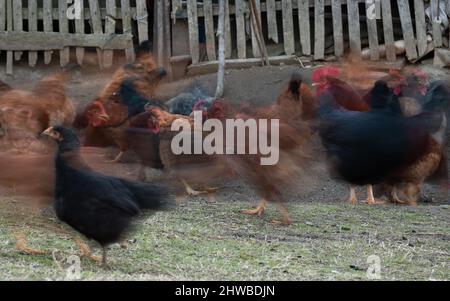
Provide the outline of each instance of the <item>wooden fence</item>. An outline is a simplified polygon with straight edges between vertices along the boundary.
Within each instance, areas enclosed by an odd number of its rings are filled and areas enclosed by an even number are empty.
[[[326,35],[325,28],[332,29],[334,56],[342,57],[347,49],[360,56],[362,51],[361,24],[366,23],[369,48],[369,59],[380,60],[380,45],[385,49],[385,57],[389,62],[397,59],[393,20],[399,19],[407,58],[412,61],[425,54],[428,48],[424,1],[420,0],[399,0],[395,1],[381,0],[255,0],[260,18],[264,20],[263,24],[266,42],[282,45],[285,56],[310,56],[315,60],[325,60],[325,45]],[[206,44],[207,62],[216,61],[217,55],[216,20],[218,13],[218,1],[206,0],[172,0],[172,16],[174,23],[187,19],[189,34],[189,50],[193,65],[201,63],[199,47],[203,34]],[[250,20],[249,2],[242,0],[226,0],[226,10],[225,34],[226,42],[226,56],[230,61],[247,60],[260,57],[260,53],[254,32],[249,24]],[[433,41],[435,47],[442,47],[442,31],[435,14],[439,0],[431,0],[433,19]],[[447,3],[447,11],[450,7],[450,0],[440,0]],[[344,22],[348,31],[344,32]],[[394,10],[397,15],[393,18]]]
[[[28,62],[30,66],[35,66],[38,59],[38,52],[43,52],[45,64],[49,64],[55,51],[59,52],[60,66],[66,66],[70,60],[70,48],[75,48],[77,63],[82,65],[86,46],[97,48],[98,63],[100,68],[109,68],[113,65],[114,50],[124,50],[129,61],[134,61],[133,37],[132,26],[137,27],[139,42],[148,40],[148,13],[145,0],[121,0],[118,6],[116,0],[76,0],[72,1],[60,0],[26,0],[0,0],[0,51],[6,51],[6,73],[13,74],[13,61],[21,59],[24,51],[28,51]],[[130,5],[135,2],[135,6]]]

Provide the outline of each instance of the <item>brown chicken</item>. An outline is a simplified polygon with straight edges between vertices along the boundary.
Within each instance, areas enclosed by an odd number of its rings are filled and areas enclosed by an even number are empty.
[[[75,117],[75,110],[71,100],[65,95],[65,83],[67,79],[67,74],[62,72],[44,78],[32,91],[9,90],[0,97],[0,142],[2,150],[14,150],[24,152],[44,152],[46,148],[38,138],[40,134],[46,127],[58,124],[71,125]]]
[[[281,222],[275,221],[273,222],[288,225],[291,221],[287,210],[283,204],[282,193],[289,185],[298,185],[297,179],[304,175],[311,157],[309,142],[311,141],[312,132],[307,120],[314,116],[316,108],[316,103],[308,86],[304,84],[299,74],[294,74],[289,83],[278,98],[275,105],[265,108],[258,108],[252,111],[248,109],[245,113],[240,113],[236,116],[245,120],[254,119],[279,119],[279,162],[274,165],[261,165],[261,158],[265,157],[260,153],[253,155],[235,155],[227,156],[227,160],[231,165],[233,171],[242,176],[256,191],[261,200],[256,209],[242,211],[246,214],[261,216],[264,212],[268,202],[275,202],[283,215]],[[266,133],[271,137],[272,134],[270,130]]]

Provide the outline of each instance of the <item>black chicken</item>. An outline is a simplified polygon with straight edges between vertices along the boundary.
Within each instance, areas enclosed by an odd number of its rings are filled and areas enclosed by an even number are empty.
[[[443,116],[436,108],[436,101],[431,101],[425,105],[422,113],[413,117],[406,117],[402,115],[398,98],[388,87],[385,81],[377,81],[371,92],[371,108],[369,112],[352,112],[341,109],[337,104],[335,99],[331,93],[325,91],[319,98],[320,107],[319,112],[321,123],[320,135],[326,149],[331,167],[338,177],[353,185],[368,185],[368,197],[366,201],[369,205],[377,203],[373,196],[372,184],[381,183],[397,171],[410,165],[423,155],[427,149],[430,142],[429,135],[435,132],[440,128]],[[349,202],[357,203],[354,187],[351,187]]]
[[[133,218],[140,214],[143,209],[159,210],[166,209],[174,202],[169,192],[165,187],[149,184],[135,183],[123,179],[106,176],[91,170],[80,155],[80,141],[72,130],[61,126],[57,126],[48,129],[43,133],[57,141],[59,148],[55,159],[56,173],[56,182],[54,208],[58,217],[88,238],[97,241],[103,248],[102,264],[106,265],[107,259],[107,246],[112,243],[117,242],[130,226]]]

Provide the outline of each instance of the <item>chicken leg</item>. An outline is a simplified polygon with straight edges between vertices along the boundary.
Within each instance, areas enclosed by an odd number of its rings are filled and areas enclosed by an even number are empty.
[[[38,255],[47,254],[48,252],[40,250],[35,249],[28,247],[26,238],[25,237],[22,233],[14,232],[13,235],[15,237],[16,241],[16,249],[26,254],[33,255]]]
[[[282,202],[281,201],[277,201],[276,204],[279,210],[280,211],[281,211],[283,217],[281,221],[273,220],[272,219],[271,223],[277,225],[282,225],[287,226],[292,224],[289,214],[286,208]]]
[[[266,199],[262,199],[258,205],[255,209],[246,210],[242,210],[241,213],[248,215],[256,215],[261,216],[264,214],[267,204],[267,203]]]
[[[371,185],[367,185],[367,198],[365,202],[365,203],[370,205],[385,204],[385,202],[384,201],[380,201],[375,199],[373,193],[373,186]]]
[[[355,205],[359,202],[358,201],[356,195],[355,187],[353,186],[350,187],[350,192],[349,196],[347,200],[347,203]]]
[[[198,196],[204,194],[208,194],[211,192],[206,190],[204,191],[199,191],[195,190],[188,184],[186,180],[181,180],[185,188],[186,192],[189,196]]]
[[[92,253],[90,247],[84,242],[81,239],[77,238],[76,237],[75,242],[78,247],[80,251],[80,257],[83,258],[89,258],[93,260],[93,261],[100,262],[100,258],[96,256],[92,255]]]

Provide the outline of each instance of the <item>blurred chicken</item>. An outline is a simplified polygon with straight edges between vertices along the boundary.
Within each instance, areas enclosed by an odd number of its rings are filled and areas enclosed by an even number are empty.
[[[181,93],[167,102],[167,104],[169,107],[169,113],[174,114],[190,116],[194,110],[199,110],[201,106],[207,109],[211,106],[215,99],[215,98],[207,95],[206,91],[198,84],[194,84],[194,86],[190,88],[186,91]]]
[[[414,164],[431,149],[430,136],[441,128],[443,119],[440,109],[439,99],[435,99],[424,106],[424,112],[414,117],[403,117],[398,98],[384,81],[378,81],[370,93],[371,97],[371,108],[369,112],[353,112],[342,109],[337,100],[331,92],[325,92],[319,96],[320,105],[321,135],[322,141],[327,151],[331,169],[337,177],[353,185],[368,185],[368,197],[366,201],[369,205],[377,203],[373,195],[372,185],[384,182]],[[349,202],[353,203],[357,202],[355,191],[353,186],[350,192]]]
[[[261,216],[264,212],[268,202],[275,202],[282,213],[283,217],[281,223],[286,225],[291,223],[290,217],[282,201],[282,193],[290,184],[298,186],[298,181],[304,176],[311,158],[310,144],[312,133],[308,120],[315,114],[316,104],[308,85],[304,84],[299,74],[294,74],[287,86],[272,106],[245,110],[235,117],[247,120],[256,119],[254,120],[267,119],[271,122],[275,119],[279,119],[279,161],[274,165],[261,165],[261,158],[266,157],[259,152],[257,154],[235,155],[227,156],[227,160],[231,165],[233,170],[247,180],[256,191],[261,200],[256,209],[242,211],[246,214]],[[269,128],[264,134],[270,137],[274,134]],[[260,127],[258,131],[264,131]]]
[[[12,150],[24,152],[40,152],[45,151],[46,146],[37,139],[40,133],[48,127],[55,124],[71,125],[75,117],[75,110],[71,100],[65,95],[65,85],[68,75],[65,71],[53,75],[47,76],[39,82],[35,89],[29,92],[16,90],[10,90],[0,96],[0,142],[2,150]]]

